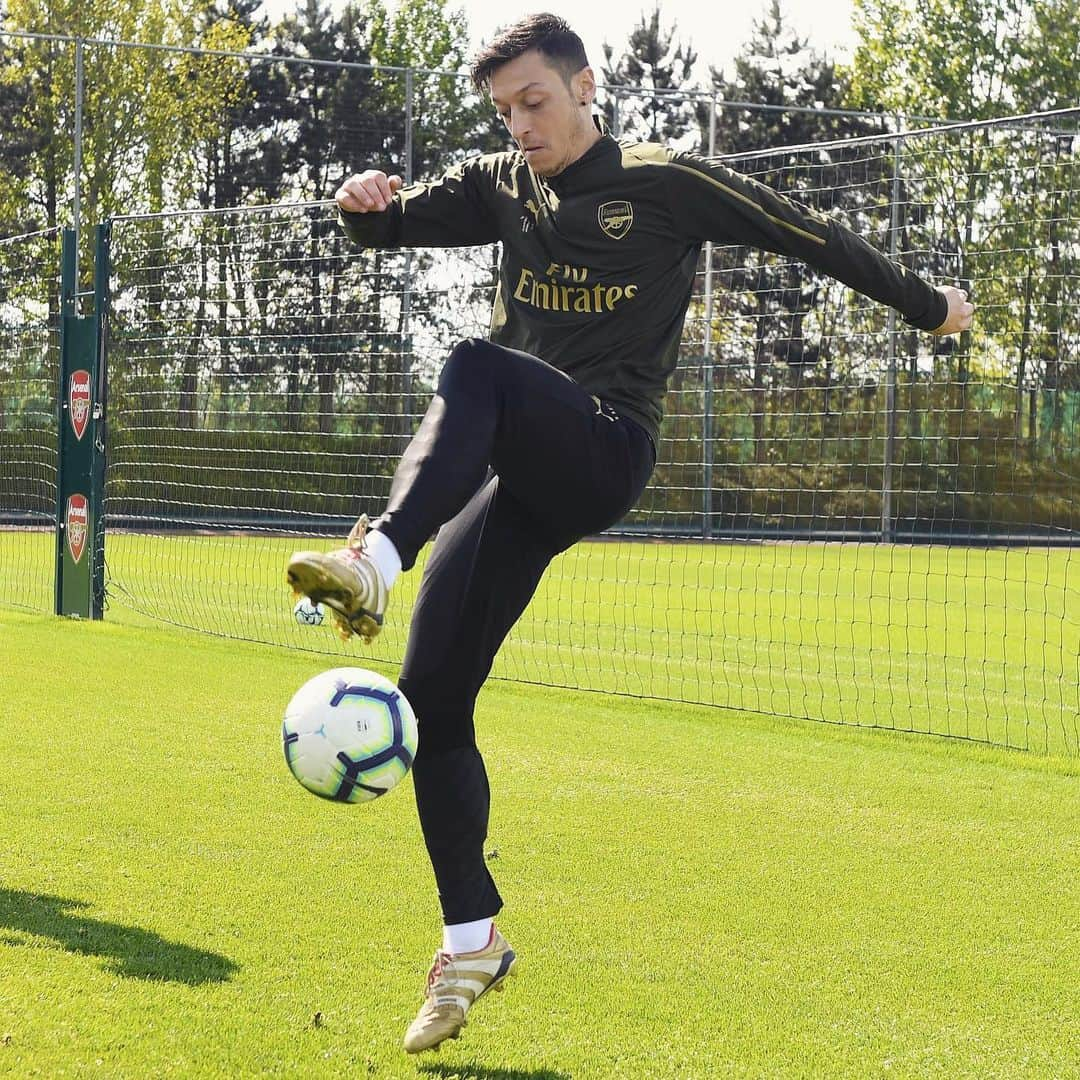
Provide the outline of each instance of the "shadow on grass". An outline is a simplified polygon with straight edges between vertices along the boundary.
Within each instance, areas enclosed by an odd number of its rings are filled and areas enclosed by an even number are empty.
[[[77,913],[88,906],[84,901],[0,888],[0,928],[52,939],[68,952],[101,957],[107,961],[109,970],[124,977],[180,982],[191,985],[227,981],[239,968],[235,962],[219,954],[170,941],[151,931],[85,917]],[[23,945],[22,941],[5,936],[0,943]]]
[[[437,1077],[443,1080],[572,1080],[569,1074],[549,1069],[519,1069],[490,1067],[473,1064],[450,1065],[446,1064],[426,1064],[419,1067],[419,1072],[431,1077]]]

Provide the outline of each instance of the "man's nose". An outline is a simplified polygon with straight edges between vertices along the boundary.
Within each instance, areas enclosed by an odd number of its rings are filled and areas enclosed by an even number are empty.
[[[510,119],[510,132],[515,141],[520,143],[529,130],[529,123],[528,114],[523,110],[516,110],[512,109]]]

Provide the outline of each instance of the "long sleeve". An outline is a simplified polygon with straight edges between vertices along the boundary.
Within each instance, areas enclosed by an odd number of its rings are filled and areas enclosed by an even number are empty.
[[[947,300],[922,278],[891,260],[839,222],[807,208],[711,159],[690,153],[674,153],[665,168],[670,206],[677,228],[691,239],[741,244],[800,259],[863,294],[896,309],[911,324],[929,332],[944,323],[948,312]]]
[[[488,244],[499,240],[497,221],[491,202],[500,154],[471,159],[451,168],[438,180],[430,184],[416,183],[403,188],[395,194],[389,207],[383,212],[355,213],[340,211],[339,217],[347,235],[360,246],[383,248],[408,247],[450,247]]]

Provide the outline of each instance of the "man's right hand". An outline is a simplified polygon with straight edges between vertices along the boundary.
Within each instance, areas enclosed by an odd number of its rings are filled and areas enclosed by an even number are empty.
[[[389,175],[373,169],[349,177],[336,192],[335,199],[341,210],[352,213],[380,212],[386,210],[391,201],[393,194],[403,186],[402,178],[397,175]]]

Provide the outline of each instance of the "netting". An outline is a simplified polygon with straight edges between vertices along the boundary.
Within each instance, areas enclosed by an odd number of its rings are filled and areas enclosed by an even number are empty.
[[[393,468],[426,405],[442,358],[461,334],[484,332],[490,305],[494,255],[489,249],[452,256],[400,253],[358,254],[342,234],[330,203],[119,222],[114,228],[110,366],[110,443],[105,512],[109,537],[107,554],[112,596],[156,617],[263,640],[313,645],[282,607],[283,559],[296,543],[279,537],[341,537],[362,507],[385,502]],[[400,624],[380,638],[377,655],[391,658],[403,648]],[[162,591],[156,571],[165,566],[173,585]],[[255,543],[237,540],[236,532],[262,539]]]
[[[834,214],[932,280],[968,282],[979,309],[978,329],[954,342],[911,332],[887,312],[799,264],[739,248],[717,248],[701,274],[684,333],[683,361],[672,383],[656,474],[638,508],[610,535],[560,556],[497,661],[496,676],[870,726],[930,732],[1055,752],[1077,750],[1080,681],[1080,575],[1074,555],[1080,477],[1077,164],[1076,115],[1004,125],[983,124],[742,156],[737,167]],[[339,235],[326,204],[120,220],[114,229],[110,466],[105,495],[111,596],[148,614],[210,631],[336,653],[329,631],[296,627],[286,604],[281,567],[298,541],[335,544],[358,511],[379,512],[395,462],[429,398],[433,379],[452,343],[486,325],[495,252],[358,253]],[[399,660],[417,573],[396,588],[392,617],[371,656]]]
[[[57,229],[0,240],[0,603],[41,611],[52,609],[57,492],[57,387],[59,376],[59,289],[60,243]],[[42,267],[53,267],[52,277],[42,273]]]
[[[1080,572],[1071,549],[1080,537],[1080,355],[1076,112],[1044,121],[976,125],[739,156],[733,165],[827,213],[840,214],[859,232],[927,278],[966,286],[979,307],[975,332],[944,340],[913,332],[889,312],[798,263],[735,248],[715,251],[712,318],[687,327],[709,359],[698,368],[684,366],[674,389],[683,434],[673,440],[654,492],[675,529],[758,543],[720,548],[727,581],[708,636],[680,640],[681,654],[707,655],[708,669],[730,684],[727,699],[746,708],[944,733],[1026,746],[1077,747]],[[676,447],[695,455],[688,461],[672,461]]]

